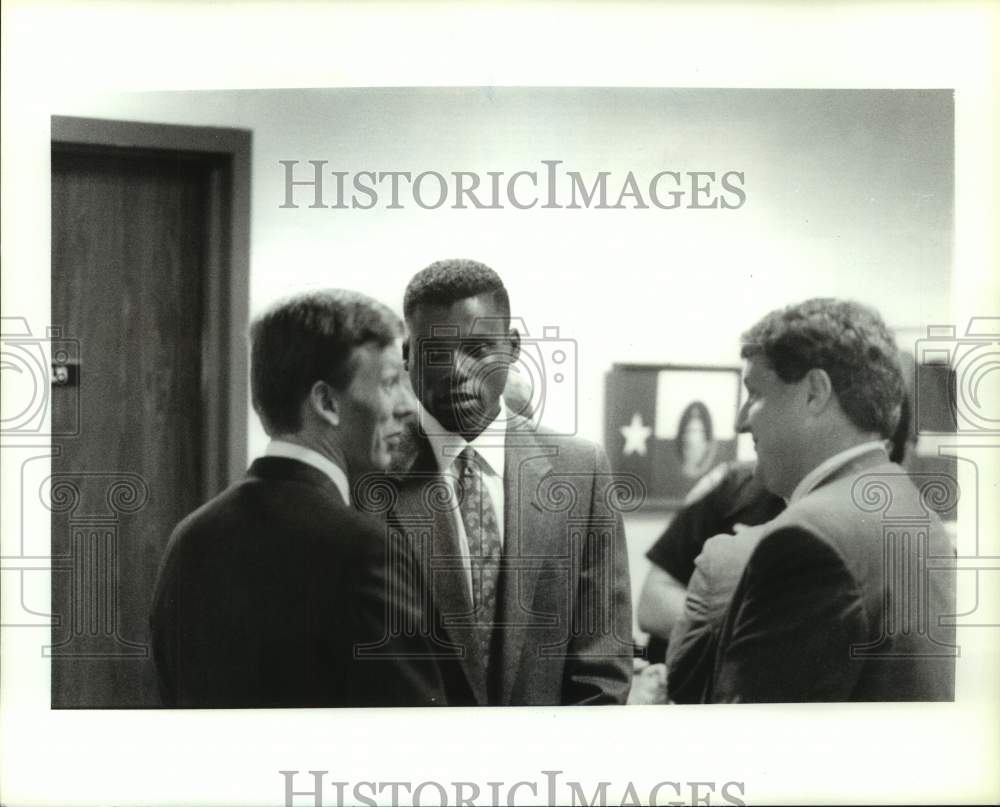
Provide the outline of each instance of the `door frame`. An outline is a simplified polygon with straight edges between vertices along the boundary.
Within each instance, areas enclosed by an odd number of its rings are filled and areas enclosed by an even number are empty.
[[[248,345],[250,201],[252,131],[242,129],[161,124],[62,116],[51,116],[51,147],[53,152],[137,156],[180,152],[202,160],[209,172],[203,288],[202,361],[202,498],[207,500],[244,475],[247,465],[248,389]]]

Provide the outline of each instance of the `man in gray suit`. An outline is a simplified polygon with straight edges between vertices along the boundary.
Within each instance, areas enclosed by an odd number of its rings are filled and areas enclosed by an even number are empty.
[[[900,466],[889,460],[886,443],[896,428],[905,394],[894,341],[877,313],[856,303],[820,298],[770,313],[743,336],[747,399],[740,413],[739,430],[752,433],[758,457],[757,472],[766,488],[788,500],[788,509],[767,524],[708,542],[698,562],[704,581],[703,604],[707,617],[725,611],[712,643],[671,641],[670,682],[674,694],[687,685],[681,671],[699,666],[682,656],[693,648],[706,657],[711,671],[701,698],[709,702],[947,700],[954,699],[954,551],[936,514]]]
[[[758,542],[766,533],[767,523],[785,509],[786,503],[783,499],[768,493],[769,497],[780,504],[780,510],[773,513],[773,503],[766,506],[772,509],[766,520],[738,519],[730,529],[719,531],[703,543],[701,552],[695,557],[681,613],[676,617],[666,655],[668,670],[670,699],[676,703],[696,703],[701,701],[711,671],[713,642],[747,562]],[[890,462],[903,465],[911,434],[910,398],[904,395],[899,422],[888,446]],[[745,432],[748,428],[745,420],[737,425]],[[752,517],[761,511],[744,510]],[[757,488],[762,491],[759,480],[754,480]]]
[[[389,523],[408,536],[424,561],[424,579],[433,617],[428,627],[441,655],[450,655],[458,672],[449,687],[448,702],[485,705],[541,705],[625,703],[632,672],[631,605],[623,525],[615,498],[618,491],[602,449],[582,439],[552,434],[509,412],[502,398],[510,365],[519,356],[520,336],[510,326],[509,298],[501,280],[487,265],[465,259],[436,262],[414,276],[405,292],[404,313],[409,332],[404,352],[418,407],[419,428],[408,471],[396,475]]]

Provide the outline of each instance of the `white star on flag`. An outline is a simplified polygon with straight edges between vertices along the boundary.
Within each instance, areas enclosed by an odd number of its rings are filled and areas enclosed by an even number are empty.
[[[625,444],[623,450],[623,454],[627,456],[634,453],[644,457],[647,452],[646,443],[652,431],[651,427],[643,425],[641,414],[637,412],[633,414],[630,424],[620,428],[620,432],[625,439]]]

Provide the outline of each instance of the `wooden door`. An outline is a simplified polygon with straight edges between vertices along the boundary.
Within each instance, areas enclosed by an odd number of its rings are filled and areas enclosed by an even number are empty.
[[[245,369],[246,265],[235,265],[233,241],[246,232],[246,221],[233,228],[234,209],[247,213],[245,201],[234,198],[234,155],[178,147],[179,128],[75,121],[69,128],[89,136],[86,143],[52,139],[52,323],[74,347],[67,370],[52,374],[64,383],[53,385],[53,423],[58,425],[50,486],[53,559],[52,706],[60,709],[157,706],[156,680],[149,649],[148,617],[158,566],[172,528],[180,519],[229,483],[245,463]],[[122,145],[124,132],[140,128],[131,145]],[[248,146],[248,133],[231,133],[239,145]],[[149,148],[152,135],[169,147]]]

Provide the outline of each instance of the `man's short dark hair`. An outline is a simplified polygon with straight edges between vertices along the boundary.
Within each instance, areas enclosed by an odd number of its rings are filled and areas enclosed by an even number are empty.
[[[855,302],[826,298],[816,298],[769,313],[742,336],[741,356],[746,359],[762,356],[782,381],[789,383],[800,381],[811,368],[824,369],[829,376],[840,406],[852,424],[863,431],[876,432],[886,439],[891,438],[899,420],[905,388],[895,341],[876,310]]]
[[[506,320],[511,316],[508,294],[500,277],[494,270],[482,263],[468,259],[445,259],[433,263],[416,274],[411,280],[406,289],[403,306],[404,315],[408,320],[416,309],[424,305],[447,306],[459,301],[484,294],[490,294],[498,311]]]
[[[302,427],[300,406],[314,383],[322,379],[338,390],[347,388],[353,376],[353,349],[370,342],[383,349],[402,335],[402,324],[390,308],[358,292],[335,289],[305,293],[278,303],[255,320],[251,328],[251,381],[253,405],[269,435],[294,432]]]

